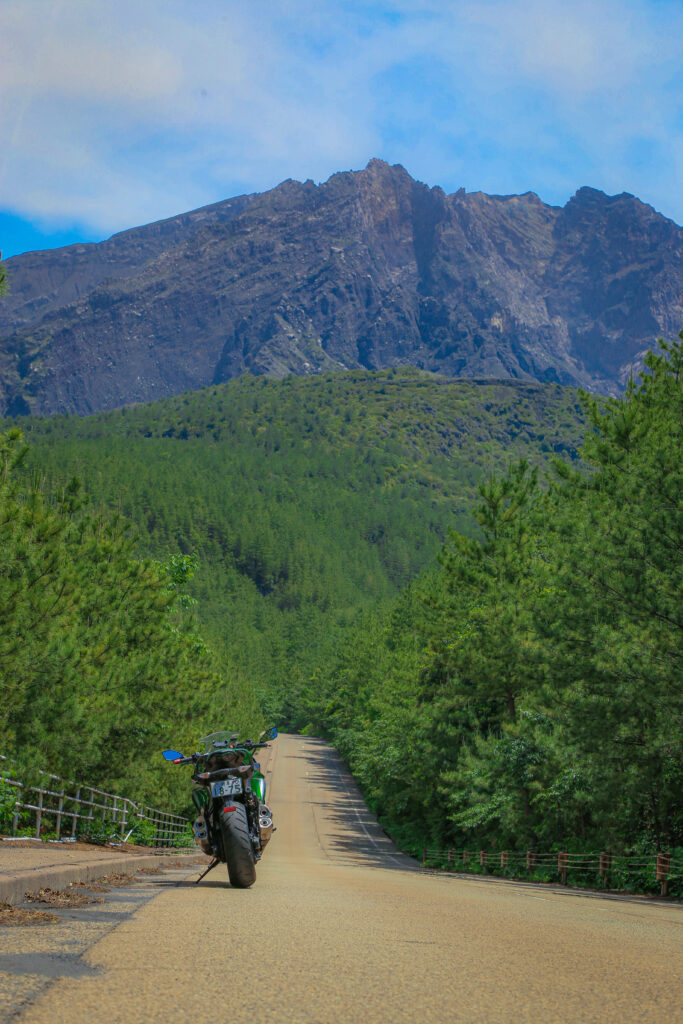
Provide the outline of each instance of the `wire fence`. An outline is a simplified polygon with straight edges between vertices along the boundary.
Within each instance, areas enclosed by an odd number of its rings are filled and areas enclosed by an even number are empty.
[[[613,854],[609,851],[601,851],[574,853],[568,851],[540,852],[535,850],[519,851],[498,851],[430,848],[425,845],[421,851],[422,868],[458,872],[497,875],[504,877],[536,879],[540,877],[566,885],[570,884],[591,886],[596,884],[604,888],[619,886],[629,879],[640,884],[649,891],[658,888],[662,896],[668,896],[670,883],[683,881],[683,855],[662,852],[629,856]]]
[[[0,782],[16,791],[15,801],[10,806],[12,836],[25,833],[28,827],[37,839],[46,832],[56,839],[76,839],[80,834],[91,835],[112,833],[106,837],[126,843],[135,832],[141,832],[145,845],[158,846],[173,846],[188,833],[189,821],[185,818],[133,801],[128,798],[93,787],[71,782],[51,773],[40,770],[36,772],[39,782],[22,781],[16,777],[10,759],[0,754]]]

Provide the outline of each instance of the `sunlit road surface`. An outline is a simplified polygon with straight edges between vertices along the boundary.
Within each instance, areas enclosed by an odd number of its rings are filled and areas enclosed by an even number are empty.
[[[420,1022],[492,1022],[671,1024],[683,1020],[683,912],[677,907],[595,898],[516,884],[427,874],[396,852],[365,809],[335,753],[318,740],[282,736],[272,745],[270,800],[278,828],[258,869],[257,883],[250,891],[231,890],[222,864],[197,887],[188,880],[158,879],[159,893],[103,937],[84,955],[82,976],[57,978],[15,1019],[25,1024],[161,1023],[168,1024],[224,1024],[231,1021],[314,1024],[331,1022]]]

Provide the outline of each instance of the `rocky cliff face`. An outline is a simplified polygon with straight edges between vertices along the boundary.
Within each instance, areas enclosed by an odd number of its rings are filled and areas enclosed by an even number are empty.
[[[582,187],[564,208],[547,207],[533,194],[503,197],[460,191],[452,195],[414,181],[403,168],[373,160],[364,171],[334,174],[324,185],[288,181],[264,194],[241,197],[112,237],[106,242],[18,256],[7,262],[12,291],[0,305],[0,413],[90,412],[194,389],[247,372],[278,375],[411,365],[455,376],[551,380],[616,394],[658,336],[673,337],[683,325],[683,230],[630,195],[610,196]]]

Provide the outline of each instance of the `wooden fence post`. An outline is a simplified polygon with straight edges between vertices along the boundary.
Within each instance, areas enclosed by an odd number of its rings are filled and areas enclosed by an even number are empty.
[[[606,888],[608,886],[609,874],[611,867],[611,852],[608,851],[600,853],[600,864],[599,871],[602,883]]]
[[[38,808],[36,814],[36,838],[40,838],[41,824],[42,817],[43,799],[44,795],[42,789],[39,791]]]
[[[15,808],[12,820],[12,836],[16,835],[19,827],[20,807],[20,800],[22,785],[17,790],[17,798],[15,802]]]
[[[451,867],[453,863],[454,850],[453,852],[453,850],[449,848],[448,851],[448,863],[449,867]]]
[[[60,837],[62,816],[62,814],[64,803],[64,797],[65,793],[63,788],[60,793],[58,808],[57,818],[56,823],[56,837],[59,841]]]
[[[502,851],[500,855],[500,865],[503,870],[503,873],[506,874],[509,860],[509,853],[506,851]]]
[[[536,850],[527,850],[526,855],[526,869],[530,871],[535,868],[536,860]]]
[[[669,881],[668,876],[670,871],[671,853],[660,853],[657,855],[656,868],[656,880],[661,882],[661,897],[668,897],[668,887]]]
[[[558,852],[558,870],[561,876],[562,884],[567,884],[568,852]]]
[[[80,799],[81,789],[78,787],[74,801],[75,810],[72,822],[72,838],[76,839],[79,818],[75,816],[80,814],[81,810]]]
[[[481,850],[479,860],[480,866],[485,867],[487,866],[487,855],[486,851]]]
[[[467,850],[463,850],[462,857],[463,866],[464,865],[466,865],[468,860],[469,855],[469,851]]]

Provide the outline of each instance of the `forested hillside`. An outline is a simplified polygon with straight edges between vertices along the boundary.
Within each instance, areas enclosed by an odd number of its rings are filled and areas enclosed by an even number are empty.
[[[198,633],[185,588],[195,565],[191,556],[173,555],[160,562],[139,557],[135,533],[122,516],[91,506],[75,480],[55,491],[31,482],[22,465],[28,452],[16,427],[0,437],[0,750],[30,769],[43,768],[93,784],[106,784],[151,802],[172,801],[181,808],[188,800],[180,778],[164,770],[158,751],[171,743],[194,743],[198,727],[225,716],[242,729],[256,728],[261,716],[251,691],[221,674],[219,663]]]
[[[192,585],[201,622],[227,673],[252,685],[266,709],[276,710],[309,679],[326,675],[340,640],[359,614],[393,598],[402,587],[433,562],[451,526],[470,533],[478,481],[522,455],[545,465],[555,451],[575,457],[583,428],[576,393],[553,385],[456,381],[410,370],[375,374],[362,372],[278,381],[247,377],[201,392],[86,418],[19,419],[31,446],[30,464],[52,489],[76,472],[94,501],[135,521],[140,532],[139,552],[160,559],[176,552],[198,555],[200,565]]]
[[[384,822],[405,845],[583,846],[644,851],[682,842],[683,704],[681,661],[683,402],[683,345],[679,341],[648,357],[648,373],[619,400],[595,400],[549,384],[455,381],[414,371],[363,372],[277,381],[248,377],[197,393],[87,418],[19,419],[30,447],[22,468],[16,434],[4,438],[2,599],[7,626],[2,641],[3,735],[17,749],[36,743],[53,768],[68,764],[145,793],[160,776],[150,765],[160,744],[189,742],[209,725],[255,729],[266,720],[329,736],[343,752]],[[65,484],[76,471],[93,502],[83,505],[80,486]],[[187,589],[199,602],[188,608]]]
[[[646,376],[605,407],[586,399],[590,421],[580,466],[557,461],[552,486],[543,488],[536,470],[525,461],[480,486],[476,539],[452,533],[435,568],[406,588],[388,611],[369,618],[343,651],[328,678],[302,692],[293,714],[299,726],[325,731],[345,754],[383,820],[409,846],[516,849],[543,848],[648,852],[683,844],[683,331],[682,340],[648,356]]]

